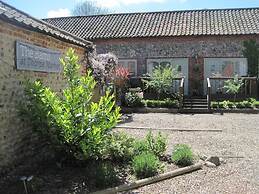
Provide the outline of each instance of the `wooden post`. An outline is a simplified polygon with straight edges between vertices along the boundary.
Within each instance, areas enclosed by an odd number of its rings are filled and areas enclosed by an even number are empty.
[[[181,80],[179,88],[180,97],[179,108],[182,109],[183,109],[184,94],[184,76]]]
[[[211,110],[211,89],[210,78],[207,78],[207,97],[208,109]]]

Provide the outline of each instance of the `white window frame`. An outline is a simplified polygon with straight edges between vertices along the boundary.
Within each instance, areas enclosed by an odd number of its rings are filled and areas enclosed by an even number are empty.
[[[240,76],[247,76],[248,72],[248,65],[247,58],[242,57],[236,58],[238,57],[220,57],[216,58],[204,58],[204,85],[207,85],[206,80],[208,77],[219,76],[223,76],[222,73],[223,72],[219,72],[220,68],[222,71],[222,66],[225,61],[229,61],[233,62],[234,68],[234,73],[233,71],[234,75],[236,73]],[[215,72],[211,73],[213,72],[210,71],[212,68],[213,65],[215,68]],[[206,86],[205,88],[204,86],[204,94],[206,94],[207,90]],[[239,63],[239,65],[237,69],[236,65],[238,61]],[[235,72],[236,69],[237,70],[238,69],[238,72]],[[215,93],[215,91],[211,91],[214,93]],[[215,90],[215,89],[216,88],[212,89]]]
[[[129,66],[126,67],[125,64],[127,64],[131,62],[133,62],[135,65],[135,75],[129,75],[132,77],[137,77],[137,60],[135,59],[118,59],[118,64],[126,68],[129,68]]]

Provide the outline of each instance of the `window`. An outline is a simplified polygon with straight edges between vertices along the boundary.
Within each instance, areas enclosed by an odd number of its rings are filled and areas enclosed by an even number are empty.
[[[245,58],[205,58],[204,61],[204,83],[206,86],[206,78],[215,76],[216,77],[221,77],[219,76],[226,77],[232,77],[237,74],[240,76],[247,76],[248,68],[247,59]],[[214,86],[212,90],[212,93],[216,93],[217,89],[223,84],[219,81],[215,81],[213,82]],[[206,87],[204,87],[204,90],[206,94]]]
[[[238,74],[240,76],[246,76],[247,74],[247,59],[245,58],[205,58],[204,61],[204,71],[205,77],[218,76],[228,77],[232,77],[236,74]]]
[[[188,58],[157,58],[155,59],[147,59],[147,73],[151,74],[154,68],[159,65],[163,67],[163,66],[170,65],[178,71],[180,76],[184,76],[185,78],[185,93],[187,96],[188,92]]]
[[[128,69],[131,77],[133,77],[137,76],[137,60],[131,60],[119,59],[119,62],[118,62],[120,66],[122,66]]]

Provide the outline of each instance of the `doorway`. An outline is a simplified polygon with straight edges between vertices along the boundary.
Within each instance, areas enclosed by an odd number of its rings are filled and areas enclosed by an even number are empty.
[[[204,58],[197,55],[196,56],[189,58],[189,90],[188,95],[191,97],[200,97],[204,96]]]

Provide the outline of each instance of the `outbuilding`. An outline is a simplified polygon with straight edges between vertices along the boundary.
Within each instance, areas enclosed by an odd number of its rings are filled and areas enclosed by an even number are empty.
[[[106,15],[53,18],[46,19],[45,21],[76,35],[84,39],[88,39],[92,41],[96,44],[98,53],[112,52],[118,56],[121,65],[128,67],[133,77],[141,76],[146,73],[150,73],[155,66],[169,64],[175,66],[178,70],[185,78],[185,95],[206,95],[207,82],[206,78],[210,77],[214,75],[225,77],[229,77],[237,74],[240,76],[248,76],[248,63],[242,52],[244,41],[252,39],[259,42],[259,8],[240,8],[238,9],[213,9],[159,12],[135,13],[111,14]]]

